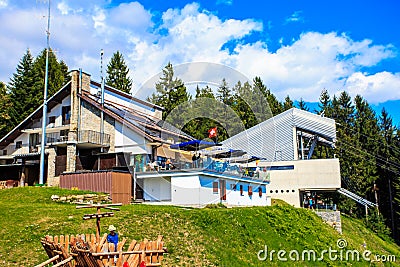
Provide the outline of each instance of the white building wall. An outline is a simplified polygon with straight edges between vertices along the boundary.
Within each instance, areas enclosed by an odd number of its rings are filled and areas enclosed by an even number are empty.
[[[268,205],[268,198],[266,192],[266,186],[262,185],[248,183],[232,181],[227,181],[227,189],[226,204],[234,206],[264,206]],[[262,195],[260,198],[259,194],[258,189],[261,186],[262,190]],[[252,188],[252,195],[249,195],[249,190],[248,189],[250,185]],[[243,188],[243,194],[241,194],[240,187],[241,185]],[[236,185],[236,189],[233,189],[233,185]]]
[[[67,97],[63,99],[62,103],[57,105],[50,110],[47,115],[47,121],[48,127],[58,127],[62,126],[62,107],[65,106],[70,106],[71,104],[71,98],[72,97],[68,96]],[[52,117],[50,116],[54,116],[56,117],[54,125],[49,125],[49,117]],[[42,124],[42,119],[40,119],[40,129]]]
[[[145,144],[146,142],[145,138],[127,127],[123,126],[120,122],[115,122],[115,152],[129,152],[133,154],[151,154],[151,146]]]
[[[171,181],[170,177],[159,177],[155,178],[148,178],[143,180],[144,199],[147,201],[171,201]]]
[[[300,196],[299,192],[302,190],[335,190],[341,187],[341,183],[339,159],[317,159],[313,160],[303,160],[279,162],[261,162],[257,165],[262,168],[262,167],[293,166],[293,170],[270,170],[270,183],[267,189],[267,194],[274,198],[281,199],[296,207],[300,207]],[[251,166],[255,166],[255,162]]]
[[[23,133],[15,139],[14,142],[9,144],[4,150],[7,150],[7,154],[9,155],[24,154],[29,153],[29,134],[27,133]],[[22,147],[18,149],[16,149],[16,143],[20,141],[22,141]]]
[[[263,189],[262,197],[259,197],[257,189],[259,185],[239,182],[233,180],[225,179],[226,183],[226,200],[221,201],[220,180],[222,178],[208,177],[201,175],[192,175],[194,176],[173,177],[171,178],[172,190],[172,204],[179,205],[194,205],[203,206],[209,204],[223,203],[232,206],[263,206],[270,205],[270,198],[267,197],[265,185],[262,185]],[[251,185],[253,189],[253,196],[248,196],[248,185]],[[213,182],[218,182],[218,192],[213,191]],[[243,195],[240,194],[240,185],[243,185]],[[234,184],[236,184],[236,190],[232,189]]]
[[[172,199],[172,203],[176,205],[199,205],[199,206],[211,203],[216,203],[216,198],[212,192],[212,188],[201,187],[199,177],[198,175],[192,175],[194,176],[172,177],[171,179]],[[218,200],[218,194],[217,197]]]

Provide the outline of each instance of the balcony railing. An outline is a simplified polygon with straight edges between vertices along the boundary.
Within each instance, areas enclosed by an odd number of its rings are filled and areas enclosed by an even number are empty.
[[[270,172],[265,169],[259,168],[250,167],[246,167],[235,164],[233,164],[228,161],[217,161],[210,158],[207,160],[202,158],[202,159],[193,162],[179,161],[173,161],[172,164],[168,165],[164,162],[148,163],[144,171],[168,171],[195,170],[201,170],[223,174],[238,176],[239,177],[268,182],[270,181]],[[135,171],[141,171],[139,168]]]
[[[82,131],[78,131],[78,143],[88,143],[92,144],[109,145],[110,143],[110,136],[109,134],[101,133],[96,131],[88,130],[80,130]]]
[[[110,135],[108,134],[103,133],[103,134],[99,132],[90,130],[80,130],[82,131],[78,131],[77,138],[76,142],[80,143],[84,143],[102,145],[109,145],[110,143]],[[65,143],[70,140],[68,140],[68,133],[66,130],[65,132],[61,132],[49,133],[46,135],[47,144],[61,143]]]
[[[47,133],[46,136],[46,144],[61,143],[66,143],[68,140],[68,132],[56,132],[52,133]]]

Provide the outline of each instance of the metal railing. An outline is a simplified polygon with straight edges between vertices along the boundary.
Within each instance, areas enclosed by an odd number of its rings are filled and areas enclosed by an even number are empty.
[[[159,162],[151,164],[152,163],[148,162],[145,171],[164,171],[162,170],[170,171],[193,170],[202,170],[219,173],[220,174],[226,174],[257,180],[268,182],[270,181],[270,172],[259,168],[254,168],[242,167],[236,164],[232,164],[227,161],[217,161],[210,158],[208,159],[202,159],[193,162],[181,161],[174,161],[169,165],[165,164],[165,162]]]
[[[78,131],[77,141],[80,143],[87,143],[105,145],[109,145],[110,143],[110,136],[109,134],[101,133],[96,131],[90,130],[80,130],[82,131]]]
[[[46,136],[46,144],[61,143],[66,143],[68,140],[68,132],[63,133],[59,132],[56,132],[52,133],[47,133]]]
[[[82,130],[77,132],[77,140],[75,140],[79,143],[86,143],[102,145],[109,145],[110,143],[110,136],[111,135],[91,130]],[[62,132],[48,133],[46,136],[46,143],[48,144],[61,143],[65,143],[70,140],[68,140],[68,131],[64,131],[66,132]]]

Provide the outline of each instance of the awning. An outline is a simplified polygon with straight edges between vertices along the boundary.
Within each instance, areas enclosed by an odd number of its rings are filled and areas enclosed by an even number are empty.
[[[157,148],[157,156],[168,158],[175,159],[175,151],[171,151],[167,145],[164,145]]]
[[[174,144],[169,147],[172,149],[176,149],[188,151],[196,151],[210,147],[217,146],[221,146],[222,144],[200,140],[193,140],[189,141],[177,144]]]

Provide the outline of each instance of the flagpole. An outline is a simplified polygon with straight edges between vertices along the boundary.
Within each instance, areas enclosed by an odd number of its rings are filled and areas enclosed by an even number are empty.
[[[48,83],[48,75],[49,55],[49,51],[50,47],[49,43],[50,33],[50,0],[49,0],[48,11],[48,15],[47,32],[46,30],[47,38],[46,60],[45,73],[44,95],[43,98],[43,108],[42,129],[41,147],[40,156],[40,167],[39,184],[42,185],[44,184],[45,162],[45,154],[46,132],[46,127],[47,123],[46,119],[47,113],[47,105]]]

